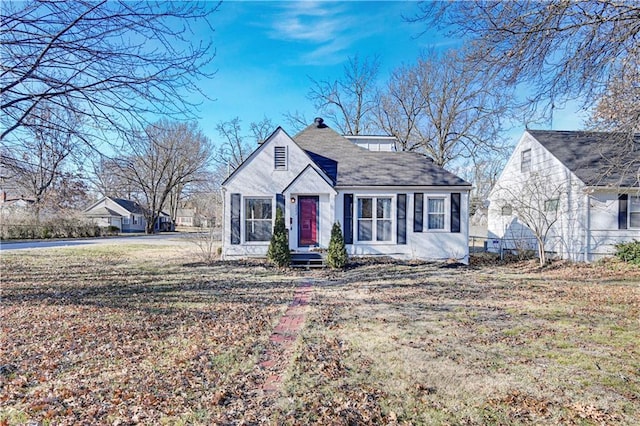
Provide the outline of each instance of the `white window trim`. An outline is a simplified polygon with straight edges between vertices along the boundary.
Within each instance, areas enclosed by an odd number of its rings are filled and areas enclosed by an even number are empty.
[[[356,194],[354,197],[354,228],[353,230],[354,244],[367,245],[388,245],[397,244],[397,204],[396,200],[397,194]],[[377,228],[376,207],[377,199],[384,198],[391,200],[391,239],[384,241],[377,241]],[[358,240],[358,225],[360,219],[358,213],[358,203],[360,199],[372,199],[372,240]]]
[[[450,232],[450,195],[448,196],[443,194],[439,195],[429,195],[425,194],[424,200],[423,215],[423,232],[439,233],[440,232]],[[443,200],[444,218],[444,228],[429,228],[429,200]]]
[[[243,196],[241,202],[241,224],[240,228],[241,236],[241,243],[247,245],[262,246],[270,244],[270,240],[260,241],[248,241],[246,238],[246,229],[247,215],[246,206],[247,200],[251,199],[255,199],[270,200],[272,212],[271,213],[271,222],[272,230],[275,222],[275,199],[273,196],[265,195],[253,195],[251,196]]]
[[[628,199],[627,218],[627,228],[630,229],[640,229],[640,227],[638,226],[632,226],[631,219],[631,215],[634,214],[639,214],[640,216],[640,196],[635,196],[629,195]],[[638,210],[632,210],[633,203],[632,199],[636,199],[636,205],[639,207]]]

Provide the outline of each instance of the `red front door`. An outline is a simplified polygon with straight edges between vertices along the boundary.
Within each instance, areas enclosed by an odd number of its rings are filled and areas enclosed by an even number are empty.
[[[299,200],[299,246],[313,246],[318,245],[318,207],[319,201],[318,197],[309,197],[302,196],[298,198]]]

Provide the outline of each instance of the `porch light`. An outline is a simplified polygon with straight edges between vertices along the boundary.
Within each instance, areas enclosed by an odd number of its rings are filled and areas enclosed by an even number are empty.
[[[290,201],[292,204],[296,202],[296,199],[293,195],[290,200]]]

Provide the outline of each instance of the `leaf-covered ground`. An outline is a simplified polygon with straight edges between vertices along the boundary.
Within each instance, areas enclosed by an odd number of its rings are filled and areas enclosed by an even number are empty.
[[[3,253],[0,352],[0,424],[369,424],[638,424],[640,409],[640,270],[613,262],[596,265],[557,264],[541,271],[530,263],[460,267],[444,265],[385,262],[360,263],[342,272],[281,271],[255,262],[206,265],[191,263],[188,251],[173,247],[125,245]],[[296,286],[311,281],[313,288],[303,327],[290,351],[277,351],[269,336],[292,300]],[[279,354],[282,378],[278,392],[266,392],[261,388],[270,372],[260,366],[265,353]]]

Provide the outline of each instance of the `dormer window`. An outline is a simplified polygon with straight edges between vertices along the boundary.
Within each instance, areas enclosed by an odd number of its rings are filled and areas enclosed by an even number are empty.
[[[275,146],[274,149],[274,170],[287,170],[287,146]]]

